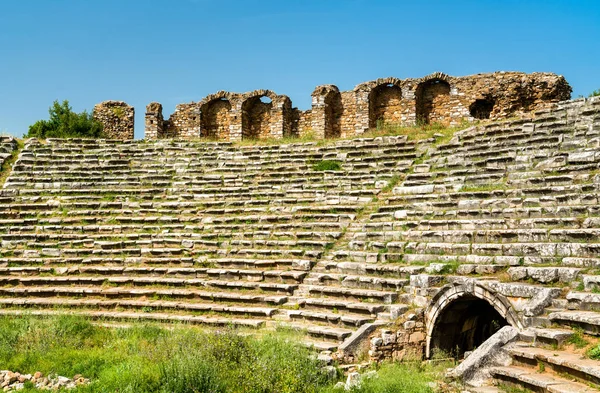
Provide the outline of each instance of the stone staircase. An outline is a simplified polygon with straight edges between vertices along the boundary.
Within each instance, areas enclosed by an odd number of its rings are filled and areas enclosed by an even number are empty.
[[[598,361],[586,358],[582,351],[568,344],[570,337],[574,334],[569,330],[553,328],[551,329],[529,329],[520,333],[517,340],[504,346],[503,350],[510,358],[506,364],[490,367],[488,371],[491,378],[487,385],[475,388],[468,388],[471,393],[501,392],[507,387],[511,386],[524,389],[528,391],[548,393],[590,393],[600,391],[600,369]]]
[[[11,157],[13,153],[17,148],[17,142],[13,137],[9,136],[0,136],[0,167],[2,167],[7,159]]]

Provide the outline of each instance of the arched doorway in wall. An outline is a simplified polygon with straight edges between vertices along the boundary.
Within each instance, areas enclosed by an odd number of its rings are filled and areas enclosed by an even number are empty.
[[[330,91],[325,97],[324,101],[325,107],[325,121],[324,138],[337,138],[341,137],[341,122],[343,110],[340,91]]]
[[[474,350],[500,329],[508,324],[507,320],[487,301],[471,295],[465,295],[449,303],[438,316],[434,324],[430,340],[430,345],[432,352],[441,351],[456,358],[462,358],[465,352]]]
[[[201,107],[201,136],[221,140],[229,140],[230,118],[231,104],[229,100],[223,97],[208,102]]]
[[[376,128],[385,124],[399,124],[401,121],[401,107],[402,91],[400,87],[394,84],[390,83],[377,86],[370,91],[369,98],[369,128]]]
[[[476,99],[469,107],[469,111],[472,117],[480,120],[489,119],[494,108],[495,102],[493,99]]]
[[[271,112],[273,105],[272,99],[265,95],[248,98],[242,105],[242,139],[261,139],[268,138],[270,135]]]
[[[448,82],[438,78],[434,78],[423,82],[418,85],[415,93],[416,103],[416,116],[418,124],[428,124],[441,121],[450,114],[444,113],[444,104],[446,104],[449,99],[451,88]]]

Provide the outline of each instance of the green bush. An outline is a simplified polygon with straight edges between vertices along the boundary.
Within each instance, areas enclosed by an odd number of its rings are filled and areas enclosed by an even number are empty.
[[[313,169],[316,171],[338,171],[342,170],[341,163],[337,161],[327,160],[323,160],[318,162],[313,165]]]
[[[590,97],[600,96],[600,89],[596,90],[595,90],[590,93],[589,96]]]
[[[93,118],[93,116],[85,111],[81,113],[75,113],[67,100],[60,103],[56,99],[49,109],[50,120],[40,120],[30,126],[28,132],[24,137],[51,138],[99,138],[103,137],[103,128],[102,124]]]
[[[600,344],[596,346],[589,349],[586,353],[587,356],[592,359],[596,360],[600,360]]]

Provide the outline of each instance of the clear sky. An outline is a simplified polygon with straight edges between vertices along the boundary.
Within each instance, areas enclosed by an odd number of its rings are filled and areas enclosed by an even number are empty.
[[[445,1],[357,0],[170,0],[0,0],[0,132],[20,136],[38,119],[46,119],[51,101],[68,99],[76,111],[91,110],[96,103],[110,99],[125,101],[136,108],[136,138],[143,137],[145,106],[152,101],[162,102],[166,118],[178,103],[196,101],[219,90],[242,92],[263,88],[290,96],[294,106],[304,109],[310,108],[310,94],[316,85],[330,83],[346,90],[363,81],[390,76],[402,78],[420,77],[438,70],[456,76],[495,71],[547,71],[564,75],[574,89],[573,96],[586,95],[600,86],[600,0],[449,0]]]

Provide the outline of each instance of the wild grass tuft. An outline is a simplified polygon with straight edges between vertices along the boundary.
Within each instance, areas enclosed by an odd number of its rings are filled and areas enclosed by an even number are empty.
[[[331,160],[324,160],[314,163],[313,165],[313,170],[316,171],[339,171],[342,169],[341,164],[340,162]]]

